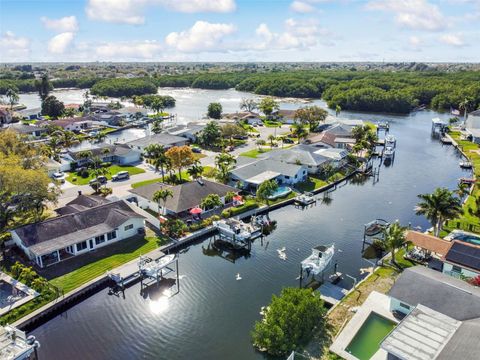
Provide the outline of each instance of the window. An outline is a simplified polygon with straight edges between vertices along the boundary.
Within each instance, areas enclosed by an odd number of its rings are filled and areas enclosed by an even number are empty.
[[[408,310],[410,310],[410,306],[407,304],[400,302],[400,307],[402,307]]]
[[[461,267],[454,265],[452,265],[452,272],[454,272],[461,273],[462,271]]]
[[[81,251],[86,249],[87,247],[87,243],[88,242],[84,241],[80,243],[77,243],[76,245],[77,251]]]
[[[296,179],[298,177],[296,173],[295,178]]]
[[[100,236],[95,237],[95,244],[98,245],[104,242],[105,242],[105,237],[104,235],[100,235]]]
[[[134,225],[133,227],[133,224],[129,224],[130,225],[126,225],[124,228],[125,232],[126,231],[133,229]]]
[[[112,240],[116,238],[117,237],[116,235],[116,231],[112,231],[112,232],[107,233],[107,240]]]
[[[285,178],[286,179],[290,179],[290,177],[286,175]]]

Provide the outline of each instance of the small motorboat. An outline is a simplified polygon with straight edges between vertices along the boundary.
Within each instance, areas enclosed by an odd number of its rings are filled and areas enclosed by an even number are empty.
[[[393,157],[395,153],[395,148],[391,146],[386,146],[384,152],[384,157],[387,159],[393,158]]]
[[[326,246],[320,245],[312,249],[312,254],[301,262],[302,270],[306,271],[315,275],[317,275],[327,268],[334,255],[335,249],[334,244]]]
[[[315,198],[313,193],[308,192],[304,192],[303,194],[298,195],[295,199],[295,203],[299,204],[304,206],[309,205],[316,202]]]
[[[460,167],[466,169],[470,169],[474,166],[473,165],[470,161],[467,160],[463,160],[465,161],[460,161],[459,164]]]
[[[241,241],[247,241],[255,238],[261,235],[261,228],[251,224],[244,223],[243,221],[231,218],[230,219],[220,220],[213,222],[213,226],[218,229],[219,232],[226,237]]]
[[[389,147],[395,148],[396,146],[396,139],[393,135],[389,134],[385,136],[385,145],[386,147],[391,146]]]

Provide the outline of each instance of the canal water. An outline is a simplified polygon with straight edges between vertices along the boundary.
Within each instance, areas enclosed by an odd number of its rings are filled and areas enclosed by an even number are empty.
[[[374,184],[371,178],[362,184],[350,184],[340,187],[331,194],[331,203],[320,203],[304,211],[290,206],[271,212],[270,217],[278,222],[277,229],[263,241],[256,240],[252,248],[251,255],[234,260],[224,253],[222,258],[209,249],[209,240],[192,246],[180,254],[180,292],[167,298],[161,290],[152,290],[148,296],[140,295],[140,284],[125,291],[125,297],[108,295],[106,291],[100,292],[36,329],[33,333],[41,343],[40,359],[243,359],[263,359],[262,355],[254,350],[250,341],[250,333],[256,320],[260,319],[259,309],[270,302],[272,294],[278,294],[283,286],[297,286],[300,261],[309,255],[314,245],[335,243],[337,250],[334,260],[338,262],[338,270],[360,279],[360,269],[371,266],[361,256],[363,225],[377,217],[391,221],[398,220],[403,224],[428,228],[428,221],[414,214],[414,207],[418,200],[417,194],[430,192],[437,187],[444,186],[454,189],[458,178],[465,174],[458,166],[459,158],[452,146],[443,146],[430,136],[431,118],[448,116],[426,111],[406,116],[390,116],[353,113],[341,113],[345,117],[377,121],[388,120],[391,126],[390,133],[397,137],[397,149],[393,165],[381,167],[379,181]],[[277,249],[286,247],[287,260],[278,258]],[[236,281],[236,273],[241,274],[242,280]]]

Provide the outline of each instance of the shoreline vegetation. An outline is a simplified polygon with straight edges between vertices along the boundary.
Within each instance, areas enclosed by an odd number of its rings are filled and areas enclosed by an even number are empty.
[[[439,71],[380,71],[376,70],[366,71],[340,70],[291,70],[289,71],[273,71],[260,73],[250,72],[233,72],[205,73],[135,77],[131,78],[100,78],[94,76],[51,80],[51,88],[91,88],[91,93],[98,96],[131,97],[137,95],[156,94],[158,87],[184,87],[221,90],[233,88],[237,90],[262,95],[285,97],[324,99],[331,109],[374,112],[407,114],[422,105],[435,110],[446,111],[458,107],[467,97],[470,101],[472,110],[480,106],[480,71],[470,71],[445,72]],[[10,87],[18,92],[36,92],[35,79],[1,78],[0,83],[0,94],[5,94]]]

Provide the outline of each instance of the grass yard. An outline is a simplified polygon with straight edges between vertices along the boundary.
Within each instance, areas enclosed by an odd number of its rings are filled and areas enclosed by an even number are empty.
[[[105,273],[107,271],[115,268],[153,250],[159,246],[166,243],[165,238],[160,238],[149,232],[145,238],[141,237],[136,237],[120,241],[105,248],[105,250],[108,254],[107,256],[100,250],[90,253],[85,256],[81,255],[78,260],[83,261],[87,260],[85,264],[77,269],[58,277],[52,279],[50,282],[54,285],[62,289],[66,293]],[[65,265],[69,265],[68,262],[73,262],[78,259],[74,258],[65,262]],[[106,257],[99,258],[101,255]],[[60,266],[63,264],[59,264],[55,266]]]
[[[296,184],[295,187],[298,191],[303,192],[310,192],[314,190],[318,189],[328,184],[327,182],[318,178],[311,176],[307,177],[307,181]]]
[[[143,181],[131,184],[132,188],[136,188],[147,185],[159,182],[162,182],[162,177]],[[190,181],[191,179],[190,175],[188,174],[186,170],[185,170],[181,172],[182,180],[185,181]],[[175,176],[178,180],[178,172],[175,172]],[[170,175],[165,175],[165,176],[166,181],[169,176]]]
[[[271,151],[273,149],[267,148],[262,148],[261,150],[259,149],[254,149],[241,153],[240,156],[243,156],[252,158],[256,158],[260,155],[267,152]]]
[[[112,176],[121,171],[129,171],[130,176],[146,172],[142,169],[134,166],[110,165],[107,169],[109,173],[105,176],[110,180]],[[86,185],[90,183],[88,182],[94,178],[92,170],[89,170],[89,177],[85,178],[78,176],[76,172],[70,172],[66,178],[66,180],[73,184],[80,185]]]

